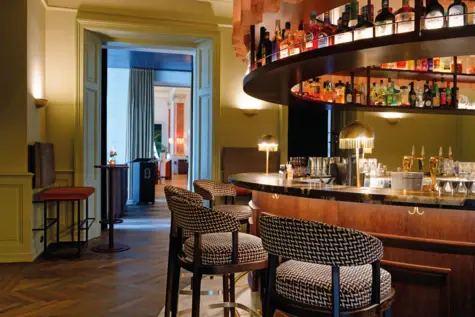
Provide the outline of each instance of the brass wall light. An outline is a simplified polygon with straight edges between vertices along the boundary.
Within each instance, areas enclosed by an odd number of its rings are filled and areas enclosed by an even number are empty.
[[[260,109],[245,109],[241,108],[241,110],[245,116],[252,117],[258,114],[259,110]]]
[[[268,174],[269,168],[269,152],[277,152],[278,150],[278,142],[276,137],[272,135],[262,135],[258,140],[258,150],[266,152],[266,174]]]
[[[35,98],[34,101],[36,108],[38,109],[46,107],[48,105],[48,101],[47,99],[39,98]]]

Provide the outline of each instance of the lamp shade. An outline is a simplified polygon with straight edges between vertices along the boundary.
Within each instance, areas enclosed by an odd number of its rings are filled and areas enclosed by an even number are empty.
[[[372,129],[368,126],[359,121],[355,121],[342,129],[339,136],[339,147],[342,149],[355,149],[359,148],[372,149],[374,146],[374,133]]]
[[[271,135],[262,135],[258,140],[258,150],[261,151],[267,151],[274,152],[278,151],[278,144],[277,139],[275,136]]]

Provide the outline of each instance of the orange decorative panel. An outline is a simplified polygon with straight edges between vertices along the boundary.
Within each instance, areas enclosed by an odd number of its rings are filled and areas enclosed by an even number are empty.
[[[175,147],[175,154],[178,155],[184,155],[184,103],[176,103],[175,114],[175,143],[174,141]]]

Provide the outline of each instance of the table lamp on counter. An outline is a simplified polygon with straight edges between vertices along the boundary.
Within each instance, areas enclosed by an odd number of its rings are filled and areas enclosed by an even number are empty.
[[[340,149],[354,149],[356,152],[356,183],[357,187],[360,187],[360,173],[359,162],[360,148],[367,152],[369,149],[373,149],[374,145],[374,133],[372,129],[368,126],[359,121],[354,121],[354,122],[344,127],[341,131],[339,135],[339,145]]]
[[[278,151],[278,144],[277,139],[275,136],[269,135],[264,135],[259,138],[258,143],[258,150],[261,151],[265,151],[266,153],[266,174],[268,174],[269,166],[269,152],[274,152]]]

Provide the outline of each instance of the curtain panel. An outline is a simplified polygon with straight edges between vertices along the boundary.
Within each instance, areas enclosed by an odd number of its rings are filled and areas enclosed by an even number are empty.
[[[153,158],[153,140],[154,118],[154,71],[150,69],[131,69],[129,84],[129,97],[127,121],[127,140],[126,144],[127,154],[127,162],[139,158]]]

